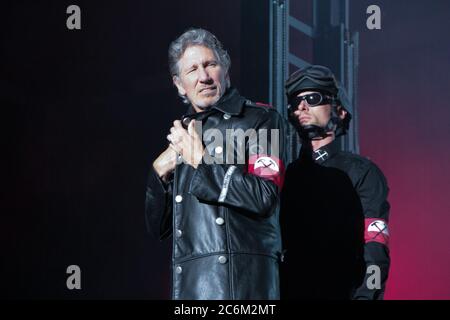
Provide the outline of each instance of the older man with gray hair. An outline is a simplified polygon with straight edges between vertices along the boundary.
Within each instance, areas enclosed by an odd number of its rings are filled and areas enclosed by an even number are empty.
[[[146,218],[148,229],[161,240],[172,236],[173,245],[172,262],[172,299],[279,299],[279,284],[278,265],[281,258],[281,242],[278,212],[279,196],[284,177],[283,150],[283,120],[273,107],[252,102],[243,97],[230,85],[230,57],[214,34],[202,29],[190,29],[170,44],[169,52],[169,64],[173,82],[181,98],[189,105],[187,113],[179,120],[174,121],[168,135],[169,146],[153,163],[149,176],[146,194]],[[244,161],[236,162],[239,147],[243,147]],[[233,134],[238,131],[250,134],[238,135]]]

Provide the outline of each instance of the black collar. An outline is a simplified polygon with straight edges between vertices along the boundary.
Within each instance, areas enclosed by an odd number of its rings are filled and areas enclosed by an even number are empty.
[[[337,153],[340,151],[338,141],[335,139],[330,143],[314,151],[312,151],[312,159],[313,159],[315,163],[321,164],[323,163],[332,157]]]
[[[236,88],[231,87],[212,108],[231,115],[239,115],[242,111],[242,109],[246,101],[246,99],[240,95]]]
[[[239,115],[242,111],[242,109],[246,101],[246,99],[240,95],[237,89],[231,86],[219,100],[217,103],[210,108],[203,111],[197,113],[191,105],[189,106],[187,114],[184,115],[183,118],[187,117],[192,118],[203,118],[200,114],[210,114],[212,110],[217,110],[225,114],[234,115]]]

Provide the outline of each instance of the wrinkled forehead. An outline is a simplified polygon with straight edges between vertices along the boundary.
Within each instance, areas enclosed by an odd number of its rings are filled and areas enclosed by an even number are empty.
[[[218,61],[218,58],[215,52],[210,48],[206,46],[200,45],[191,45],[186,48],[178,61],[178,66],[181,68],[185,68],[194,65],[205,64],[203,63],[214,61]]]

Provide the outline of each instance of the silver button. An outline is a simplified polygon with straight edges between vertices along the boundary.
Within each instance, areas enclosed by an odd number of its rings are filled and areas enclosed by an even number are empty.
[[[176,271],[177,274],[181,274],[182,272],[182,267],[181,266],[177,266],[175,271]]]
[[[227,258],[224,256],[219,256],[218,261],[220,262],[218,263],[225,264],[227,262]]]
[[[217,225],[223,225],[225,221],[224,220],[222,217],[218,217],[215,221]]]
[[[215,149],[215,153],[220,154],[223,152],[223,148],[221,146],[217,146]]]
[[[177,195],[175,198],[175,201],[178,203],[182,202],[183,198],[181,195]]]
[[[177,229],[176,231],[176,235],[177,237],[181,237],[183,233],[181,230]]]
[[[226,121],[227,120],[231,118],[231,115],[226,113],[223,115],[223,117]]]

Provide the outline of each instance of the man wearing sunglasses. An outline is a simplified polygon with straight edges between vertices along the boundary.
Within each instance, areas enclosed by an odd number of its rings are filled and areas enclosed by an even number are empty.
[[[346,133],[352,116],[345,108],[346,100],[332,72],[326,67],[314,65],[300,70],[290,76],[285,85],[289,105],[288,110],[289,121],[297,130],[301,139],[302,147],[299,157],[288,166],[282,194],[281,219],[283,243],[286,252],[281,269],[281,299],[382,299],[388,274],[390,262],[388,245],[389,235],[387,226],[390,206],[387,200],[388,190],[386,179],[378,167],[368,159],[352,153],[340,151],[340,142],[335,138]]]

